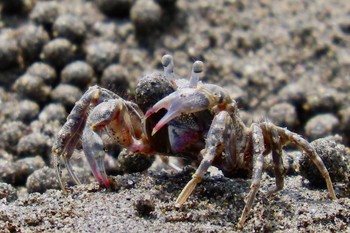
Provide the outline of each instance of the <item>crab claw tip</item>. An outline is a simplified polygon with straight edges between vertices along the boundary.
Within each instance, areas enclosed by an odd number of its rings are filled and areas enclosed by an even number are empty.
[[[152,132],[151,136],[155,136],[153,135],[155,134],[164,126],[162,125],[157,124],[153,129]]]
[[[155,136],[153,135],[158,132],[158,129],[157,131],[154,127],[151,134],[151,136]]]
[[[151,109],[147,111],[144,117],[145,119],[152,115],[154,112],[155,111],[152,111]]]
[[[152,131],[152,135],[151,133],[152,136],[160,130],[167,122],[164,121],[164,119],[161,119],[154,127]]]
[[[111,188],[111,185],[108,179],[104,180],[103,179],[103,183],[106,188]]]
[[[152,136],[173,119],[179,115],[180,113],[177,109],[171,108],[155,126],[152,131]]]

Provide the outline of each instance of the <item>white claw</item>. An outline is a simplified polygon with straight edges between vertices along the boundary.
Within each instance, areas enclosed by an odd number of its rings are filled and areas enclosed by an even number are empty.
[[[203,71],[204,67],[204,66],[203,62],[199,61],[195,61],[197,62],[194,62],[192,68],[192,72],[189,85],[190,88],[196,88],[199,81],[199,79]]]

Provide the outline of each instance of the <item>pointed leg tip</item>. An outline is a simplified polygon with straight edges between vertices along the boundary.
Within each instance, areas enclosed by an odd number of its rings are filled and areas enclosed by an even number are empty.
[[[61,189],[61,190],[63,194],[63,195],[67,195],[68,193],[67,189],[65,188]]]
[[[330,195],[331,199],[333,200],[337,200],[337,198],[335,194],[334,193]]]
[[[175,208],[177,208],[177,209],[181,207],[182,205],[182,204],[175,202],[174,206],[175,204]]]
[[[176,208],[180,208],[185,202],[186,200],[183,199],[180,193],[180,196],[176,199],[175,204],[174,204]]]

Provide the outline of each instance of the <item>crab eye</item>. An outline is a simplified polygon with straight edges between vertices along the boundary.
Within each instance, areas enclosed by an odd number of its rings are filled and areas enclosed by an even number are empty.
[[[194,62],[192,68],[192,72],[189,85],[190,88],[196,88],[198,83],[199,79],[203,72],[204,66],[203,62],[199,61],[195,61],[197,62]]]
[[[162,64],[164,68],[164,72],[167,77],[167,78],[171,78],[173,74],[174,65],[173,58],[171,55],[167,54],[162,57]]]

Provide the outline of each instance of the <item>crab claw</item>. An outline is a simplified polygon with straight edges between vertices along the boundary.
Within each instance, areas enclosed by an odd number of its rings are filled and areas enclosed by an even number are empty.
[[[105,171],[104,162],[104,156],[103,143],[101,137],[89,127],[86,127],[83,132],[83,138],[82,140],[84,152],[88,161],[89,164],[92,172],[97,181],[101,184],[104,184],[105,187],[109,188],[110,184],[107,176]]]
[[[153,107],[148,110],[145,115],[145,119],[149,117],[163,108],[167,109],[167,112],[155,126],[152,131],[152,136],[157,132],[165,125],[170,121],[176,117],[182,114],[187,114],[196,112],[204,110],[209,108],[210,102],[205,93],[201,91],[197,88],[183,88],[172,93],[156,103]]]

